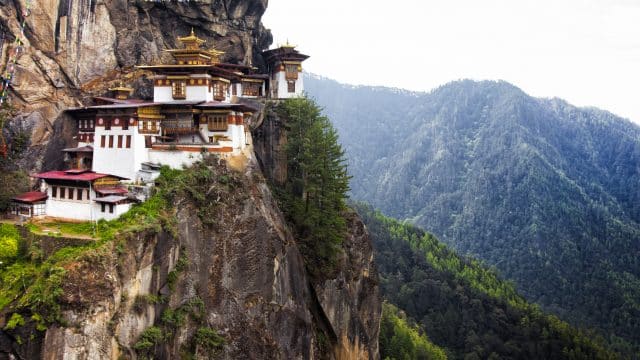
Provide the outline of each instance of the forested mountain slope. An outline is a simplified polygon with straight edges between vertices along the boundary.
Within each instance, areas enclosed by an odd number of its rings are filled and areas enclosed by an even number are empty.
[[[529,304],[518,294],[510,283],[504,281],[492,270],[473,259],[461,257],[430,234],[420,229],[386,217],[364,205],[356,206],[369,231],[374,244],[376,262],[378,266],[383,296],[390,302],[404,310],[408,316],[416,320],[436,346],[443,348],[450,359],[600,359],[617,358],[616,354],[607,349],[602,338],[571,327],[554,316],[546,315],[535,305]],[[399,334],[389,331],[383,316],[380,341],[381,355],[399,359]],[[422,358],[439,358],[432,354]]]
[[[334,123],[347,153],[353,198],[369,202],[389,216],[409,220],[431,232],[458,250],[481,258],[515,281],[517,287],[526,297],[575,324],[600,327],[615,344],[622,338],[637,345],[640,339],[640,128],[628,121],[601,110],[574,107],[559,99],[536,99],[505,82],[457,81],[427,93],[411,93],[394,89],[346,86],[327,79],[306,77],[307,92],[318,100]]]

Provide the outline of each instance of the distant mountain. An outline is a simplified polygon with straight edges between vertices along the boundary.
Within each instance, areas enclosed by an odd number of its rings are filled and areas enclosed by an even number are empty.
[[[624,348],[626,342],[640,346],[640,127],[602,110],[575,107],[559,99],[536,99],[507,82],[458,80],[427,93],[415,93],[389,88],[347,86],[324,78],[307,76],[305,85],[308,93],[318,101],[337,128],[348,158],[353,199],[366,201],[390,216],[409,220],[434,234],[461,252],[479,257],[515,281],[517,287],[527,298],[577,325],[595,326],[603,330],[611,342]]]

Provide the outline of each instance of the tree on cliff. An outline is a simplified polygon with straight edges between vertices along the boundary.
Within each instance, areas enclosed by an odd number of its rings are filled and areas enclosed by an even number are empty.
[[[278,107],[278,115],[285,119],[287,126],[287,144],[285,149],[287,157],[287,179],[282,189],[278,190],[285,213],[294,226],[302,246],[302,251],[312,272],[331,269],[337,252],[345,234],[346,224],[342,213],[345,208],[345,202],[349,179],[345,163],[344,152],[338,142],[338,135],[327,117],[321,115],[321,110],[312,100],[305,98],[283,100]]]

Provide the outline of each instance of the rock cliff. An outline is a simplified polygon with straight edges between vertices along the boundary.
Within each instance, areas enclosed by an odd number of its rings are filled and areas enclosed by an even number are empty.
[[[212,160],[198,170],[214,174],[213,179],[196,183],[204,199],[186,191],[176,196],[169,215],[158,225],[140,224],[140,229],[131,229],[70,262],[64,262],[64,279],[60,289],[60,318],[43,331],[36,331],[37,321],[28,319],[26,325],[0,331],[0,359],[77,359],[162,358],[333,359],[378,358],[378,332],[381,307],[370,241],[361,221],[352,213],[337,272],[320,281],[309,278],[296,244],[263,177],[263,171],[270,180],[285,160],[281,157],[261,169],[251,153],[245,167],[234,171],[225,163]],[[2,131],[10,139],[18,134],[28,134],[28,144],[15,158],[14,166],[29,170],[53,169],[61,166],[60,148],[74,145],[75,129],[62,110],[80,104],[90,96],[101,94],[121,80],[136,87],[147,82],[145,73],[134,70],[133,65],[154,63],[166,56],[163,49],[176,46],[176,37],[188,33],[193,27],[198,35],[225,52],[223,61],[263,65],[259,53],[271,43],[271,35],[260,22],[267,0],[223,0],[187,2],[48,0],[33,3],[31,14],[27,17],[25,52],[19,57],[15,82],[11,92],[12,116]],[[6,62],[25,4],[24,0],[0,0],[3,36],[2,63]],[[259,122],[253,128],[272,128],[277,133],[255,139],[256,149],[280,147],[280,123]],[[15,304],[0,311],[0,328],[5,328],[9,316],[21,306]],[[26,319],[31,314],[28,308],[20,309]],[[139,92],[138,97],[150,97],[149,93]]]
[[[380,300],[370,240],[360,219],[354,214],[349,219],[350,226],[338,272],[322,282],[314,282],[308,277],[295,240],[290,233],[255,162],[251,162],[244,173],[230,170],[226,163],[213,158],[191,170],[195,175],[207,173],[211,180],[185,183],[184,191],[176,193],[171,211],[162,225],[121,232],[114,240],[64,265],[65,273],[59,300],[61,319],[43,332],[35,331],[33,323],[0,333],[0,358],[35,359],[107,359],[152,357],[169,359],[192,356],[196,358],[259,359],[374,359],[378,357],[377,341],[380,312]],[[222,345],[210,348],[200,340],[202,329],[214,329],[222,339]],[[163,340],[145,346],[144,340],[150,329],[155,329]],[[208,199],[195,199],[189,191],[208,191]],[[5,326],[9,312],[5,310],[1,327]]]

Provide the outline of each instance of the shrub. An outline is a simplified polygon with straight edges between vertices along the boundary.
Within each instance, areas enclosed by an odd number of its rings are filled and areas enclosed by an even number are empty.
[[[216,330],[209,327],[199,327],[195,335],[195,342],[197,346],[209,351],[217,350],[217,349],[221,348],[225,341],[224,338],[219,335]]]

